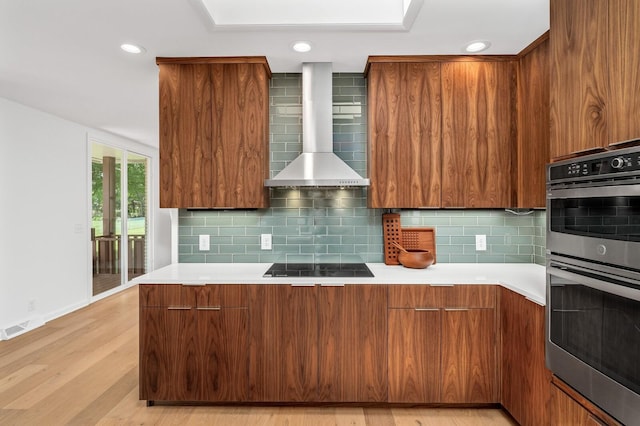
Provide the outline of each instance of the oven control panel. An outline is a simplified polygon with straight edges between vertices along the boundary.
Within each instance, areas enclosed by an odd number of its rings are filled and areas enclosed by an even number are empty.
[[[640,149],[636,149],[633,153],[628,150],[621,150],[617,153],[609,152],[590,156],[580,159],[567,160],[549,165],[549,178],[551,182],[561,180],[583,179],[590,177],[606,177],[606,175],[615,175],[619,173],[632,174],[640,174]]]

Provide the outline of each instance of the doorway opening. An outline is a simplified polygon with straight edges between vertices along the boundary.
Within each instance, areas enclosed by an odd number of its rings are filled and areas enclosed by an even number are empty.
[[[91,142],[91,207],[92,295],[95,296],[123,285],[133,278],[146,273],[148,262],[149,204],[149,157],[99,143]]]

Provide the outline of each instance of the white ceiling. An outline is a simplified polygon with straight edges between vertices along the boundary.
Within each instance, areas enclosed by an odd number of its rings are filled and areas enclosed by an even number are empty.
[[[324,27],[307,30],[300,27],[273,28],[215,29],[202,13],[197,0],[0,0],[0,96],[88,126],[114,133],[153,146],[158,146],[158,106],[156,57],[266,55],[273,72],[300,72],[302,61],[331,61],[335,72],[362,72],[368,55],[429,54],[461,54],[464,44],[477,39],[489,40],[493,45],[483,54],[516,54],[549,29],[549,0],[424,0],[410,31],[357,31]],[[135,56],[121,51],[119,45],[125,42],[136,43],[146,47],[146,54]],[[295,53],[290,48],[291,42],[302,39],[310,41],[314,48],[309,53]],[[261,5],[270,0],[252,0]],[[281,3],[295,0],[277,0]]]

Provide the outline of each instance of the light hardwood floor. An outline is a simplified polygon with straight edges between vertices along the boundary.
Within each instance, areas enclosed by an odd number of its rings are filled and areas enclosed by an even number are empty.
[[[138,401],[138,287],[133,287],[9,341],[0,342],[0,425],[56,425],[61,424],[84,425],[193,425],[223,425],[228,426],[251,425],[271,426],[290,425],[418,426],[437,425],[513,425],[511,418],[499,409],[392,408],[275,407],[163,406],[146,407],[145,401]]]

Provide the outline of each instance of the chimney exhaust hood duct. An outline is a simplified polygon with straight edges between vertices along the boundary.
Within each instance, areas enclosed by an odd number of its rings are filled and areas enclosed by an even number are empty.
[[[265,187],[344,187],[367,186],[371,185],[369,179],[363,178],[333,152],[333,128],[332,81],[332,63],[303,63],[302,70],[303,153],[295,159],[273,178],[265,180]]]

